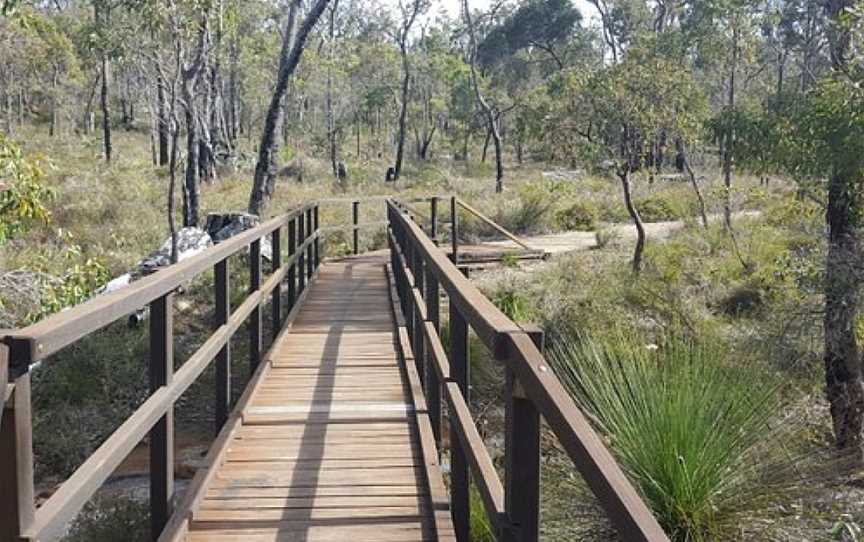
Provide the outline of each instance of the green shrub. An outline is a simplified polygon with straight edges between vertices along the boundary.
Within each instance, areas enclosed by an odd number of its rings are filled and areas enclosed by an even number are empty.
[[[470,538],[471,542],[494,542],[496,539],[492,525],[488,517],[479,492],[473,484],[470,486],[469,497],[470,521]]]
[[[96,498],[87,505],[72,525],[68,533],[62,540],[66,542],[114,542],[122,540],[126,542],[143,542],[150,539],[149,535],[148,504],[125,497],[106,497]]]
[[[680,209],[667,197],[660,195],[653,195],[636,202],[635,205],[643,221],[648,222],[656,222],[677,220],[683,218],[683,214]]]
[[[596,249],[603,249],[619,240],[621,236],[619,231],[613,227],[598,229],[595,233]]]
[[[531,319],[530,301],[526,296],[523,290],[516,285],[501,287],[495,292],[492,300],[494,304],[512,320],[519,322],[525,322]]]
[[[84,256],[81,247],[75,244],[69,244],[60,256],[66,263],[66,271],[59,280],[44,280],[42,286],[40,312],[31,316],[31,320],[37,320],[66,308],[79,304],[90,298],[95,290],[109,281],[110,275],[105,265],[98,259]],[[67,237],[65,242],[71,242],[71,238]]]
[[[529,183],[518,187],[518,197],[499,202],[499,206],[492,218],[498,224],[515,233],[528,233],[546,230],[547,218],[555,202],[554,187],[549,187],[541,183]]]
[[[599,217],[599,211],[591,202],[579,201],[564,209],[560,210],[556,213],[556,219],[558,224],[561,229],[569,231],[591,231],[596,228]]]
[[[51,215],[45,205],[54,197],[54,192],[43,184],[44,172],[37,163],[25,157],[20,147],[0,133],[0,245],[10,238],[25,231],[32,223],[37,221],[48,222]]]
[[[765,293],[763,289],[757,285],[751,284],[744,284],[736,287],[724,298],[720,301],[719,308],[722,313],[732,317],[747,316],[751,316],[760,308],[764,305],[765,299]]]
[[[598,426],[620,462],[668,534],[675,540],[688,541],[729,539],[740,513],[755,513],[795,477],[778,467],[783,443],[769,423],[781,408],[778,390],[764,374],[747,366],[728,366],[725,350],[715,345],[695,343],[672,336],[649,346],[620,332],[600,342],[573,334],[551,350],[551,361],[576,400]],[[769,449],[776,453],[773,460],[765,456]]]

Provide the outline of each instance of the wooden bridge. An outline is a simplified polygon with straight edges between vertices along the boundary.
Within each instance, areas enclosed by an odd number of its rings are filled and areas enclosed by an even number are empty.
[[[457,264],[460,258],[437,247],[434,217],[427,232],[413,220],[408,206],[390,198],[385,202],[388,249],[324,261],[318,202],[280,216],[142,280],[23,329],[0,332],[0,385],[4,405],[0,431],[0,541],[60,539],[80,510],[141,440],[149,442],[152,540],[379,542],[441,540],[470,541],[469,489],[474,483],[498,541],[538,541],[540,520],[540,433],[544,426],[554,433],[625,541],[667,541],[667,537],[597,435],[550,370],[542,354],[542,332],[513,323],[476,289]],[[62,363],[52,355],[144,306],[150,306],[149,397],[42,505],[35,507],[30,378],[35,363]],[[215,365],[216,436],[201,468],[181,497],[174,490],[174,404],[211,364]],[[503,465],[494,464],[469,411],[469,334],[471,330],[505,368],[506,450]],[[178,368],[173,355],[173,297],[178,288],[212,268],[215,306],[212,335]],[[245,323],[248,331],[251,376],[236,404],[231,404],[232,338]],[[248,254],[249,287],[242,302],[231,308],[229,257]],[[268,276],[263,275],[261,242],[269,238],[274,252]],[[448,313],[448,345],[441,344],[441,313]],[[353,210],[354,253],[358,252],[357,204]],[[272,333],[264,333],[264,312],[270,314]],[[449,455],[446,481],[440,464]],[[458,228],[454,211],[450,230]]]

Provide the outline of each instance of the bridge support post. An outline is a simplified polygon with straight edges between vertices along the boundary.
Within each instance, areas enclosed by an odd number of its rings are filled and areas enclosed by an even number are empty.
[[[249,317],[249,348],[249,372],[251,376],[257,368],[260,362],[262,353],[262,332],[261,301],[258,302]],[[252,242],[250,249],[250,276],[249,295],[259,290],[261,285],[261,241],[259,239]]]
[[[296,286],[296,261],[289,266],[287,275],[288,289],[288,311],[292,310],[295,304],[297,295]],[[289,260],[293,257],[296,252],[296,244],[297,240],[296,223],[292,217],[288,224],[288,256]]]
[[[231,370],[230,341],[220,350],[216,357],[215,370],[216,375],[215,392],[215,433],[218,434],[228,417],[231,405]],[[217,329],[228,322],[230,315],[229,260],[227,258],[214,265],[215,282],[215,320],[214,325]]]
[[[171,507],[174,490],[174,441],[173,404],[167,408],[166,414],[151,428],[149,449],[150,461],[150,493],[151,539],[155,541],[159,538],[172,512]],[[149,376],[151,393],[171,383],[173,375],[173,294],[168,293],[150,303],[150,353]]]
[[[466,454],[462,447],[456,423],[451,423],[450,435],[451,457],[451,511],[457,542],[470,542],[470,487],[469,466]],[[469,333],[468,324],[455,305],[450,303],[450,330],[451,376],[458,385],[466,403],[470,405],[469,388],[470,379],[469,360]]]
[[[299,250],[300,255],[298,260],[297,269],[298,281],[297,294],[300,295],[305,289],[306,278],[305,263],[305,256],[306,252],[303,246],[303,244],[306,238],[305,231],[305,215],[301,213],[297,216],[298,230],[297,250]]]
[[[320,237],[317,236],[319,232],[319,205],[316,203],[313,209],[313,235],[317,235],[314,241],[314,259],[313,272],[319,267],[320,263]]]
[[[278,335],[281,328],[282,312],[282,284],[280,280],[273,291],[271,303],[272,315],[272,341],[274,341]],[[276,273],[282,265],[281,227],[272,232],[271,241],[272,250],[271,269],[271,273]]]
[[[0,489],[0,542],[19,541],[23,533],[32,525],[35,514],[32,439],[32,421],[30,383],[30,374],[26,373],[15,380],[12,394],[2,406],[2,420],[0,420]],[[8,362],[9,351],[5,345],[0,344],[0,365],[4,365]],[[0,391],[0,399],[6,399],[7,390]]]
[[[540,470],[540,416],[533,402],[526,397],[512,369],[508,364],[506,371],[505,411],[505,508],[513,530],[506,539],[522,542],[537,542],[539,538]],[[543,331],[535,326],[524,326],[525,330],[542,353],[544,338]]]
[[[358,256],[359,252],[359,207],[360,201],[353,201],[352,204],[353,244],[353,254]]]
[[[313,266],[315,262],[314,261],[313,245],[311,243],[306,247],[307,275],[307,282],[311,281],[314,271]],[[313,225],[312,208],[306,210],[306,235],[307,239],[314,234]]]
[[[452,249],[451,258],[454,264],[458,265],[458,204],[456,196],[452,196],[450,205],[451,209],[451,241]]]
[[[430,198],[430,237],[434,244],[438,245],[438,197],[434,196]]]

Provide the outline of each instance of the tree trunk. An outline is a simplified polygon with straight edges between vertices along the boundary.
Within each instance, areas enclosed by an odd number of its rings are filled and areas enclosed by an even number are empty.
[[[59,76],[57,67],[55,66],[52,73],[52,86],[50,119],[49,132],[49,136],[52,137],[55,135],[57,127],[58,113],[57,95],[58,91],[58,80]]]
[[[627,210],[633,221],[637,231],[637,242],[634,251],[632,266],[633,272],[638,274],[642,270],[643,256],[646,240],[646,234],[644,226],[638,211],[636,208],[632,198],[630,175],[630,171],[629,167],[625,167],[617,173],[622,184],[624,199]]]
[[[861,283],[862,246],[859,215],[864,199],[861,193],[859,171],[850,171],[842,162],[834,165],[834,170],[829,179],[826,219],[829,232],[829,244],[826,258],[824,332],[825,349],[824,356],[826,387],[837,447],[852,453],[860,465],[864,459],[862,432],[864,428],[864,379],[862,375],[862,353],[857,341],[857,327],[860,316],[859,288]],[[848,66],[851,35],[845,25],[837,24],[830,29],[829,36],[832,65],[835,79],[845,79]],[[854,4],[854,0],[828,0],[826,6],[830,17],[836,22]]]
[[[498,119],[492,108],[483,97],[480,91],[478,77],[476,70],[477,41],[468,3],[468,0],[463,0],[463,8],[470,41],[470,45],[469,64],[473,89],[477,100],[486,117],[489,131],[493,139],[495,147],[496,165],[496,175],[495,190],[497,194],[503,192],[503,167],[502,146],[501,137],[499,132]]]
[[[488,148],[491,139],[492,133],[491,128],[487,128],[486,136],[484,142],[481,155],[481,164],[485,164],[487,158]]]
[[[103,135],[104,155],[106,162],[110,163],[112,158],[111,121],[109,106],[109,89],[107,81],[109,69],[107,56],[102,53],[101,64],[101,82],[100,103],[103,119],[102,118]]]
[[[328,62],[326,72],[326,118],[329,155],[333,177],[339,179],[337,163],[337,154],[335,120],[335,116],[333,108],[333,82],[332,69],[335,45],[334,41],[335,31],[335,16],[338,5],[338,0],[334,0],[330,8],[329,26],[328,33]]]
[[[729,118],[725,137],[723,161],[724,191],[724,227],[728,230],[732,229],[731,218],[732,212],[731,208],[733,145],[735,136],[733,124]],[[735,97],[736,75],[738,60],[738,44],[739,34],[737,20],[733,29],[732,58],[729,79],[728,99],[727,103],[728,111],[730,115],[734,113],[735,105]]]
[[[200,193],[199,182],[199,150],[197,134],[196,111],[193,90],[194,82],[189,78],[184,78],[183,85],[183,96],[185,111],[186,137],[186,165],[183,190],[183,227],[197,226],[199,215],[199,197]]]
[[[281,103],[284,96],[290,79],[299,61],[309,34],[326,7],[329,0],[317,0],[307,15],[294,39],[295,22],[300,6],[300,0],[293,0],[291,4],[280,56],[280,65],[275,89],[269,105],[259,150],[252,190],[250,195],[249,212],[260,216],[269,202],[275,187],[275,158],[277,147],[275,135],[282,108]]]
[[[842,449],[855,450],[860,458],[864,425],[864,384],[862,380],[862,362],[856,328],[860,306],[857,292],[860,281],[860,235],[852,221],[855,211],[851,190],[855,190],[852,180],[841,174],[835,174],[830,178],[828,207],[826,215],[829,228],[829,247],[826,259],[824,328],[825,340],[824,358],[826,381],[826,394],[829,402],[837,446]]]
[[[410,82],[410,75],[406,48],[403,44],[401,49],[402,53],[403,78],[401,88],[401,104],[398,122],[397,148],[393,179],[395,181],[399,179],[402,168],[406,130],[406,123]]]
[[[165,100],[165,87],[166,83],[160,73],[157,77],[157,124],[158,146],[158,163],[161,167],[167,165],[170,159],[169,152],[169,140],[170,136],[169,129],[169,120],[167,116]]]
[[[684,169],[688,175],[690,182],[699,203],[699,210],[703,225],[704,228],[708,229],[708,221],[705,201],[700,191],[696,177],[689,160],[683,141],[680,139],[676,139],[675,144],[681,160]]]

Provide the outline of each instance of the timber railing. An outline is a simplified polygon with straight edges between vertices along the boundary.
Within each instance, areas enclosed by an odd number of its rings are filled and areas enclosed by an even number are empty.
[[[542,355],[542,331],[520,327],[500,311],[470,281],[446,255],[411,217],[407,206],[394,200],[388,202],[389,240],[391,251],[391,266],[417,371],[425,390],[428,414],[439,451],[441,442],[442,394],[449,414],[450,438],[450,504],[457,540],[470,540],[470,474],[474,481],[497,539],[530,542],[538,541],[540,490],[540,418],[544,419],[578,469],[624,541],[669,541],[666,535],[579,408],[565,390]],[[505,455],[503,484],[470,414],[469,332],[471,328],[505,370]],[[440,295],[443,291],[449,301],[449,359],[440,337]]]
[[[0,390],[4,404],[0,425],[0,540],[53,540],[63,535],[67,525],[140,441],[149,435],[151,533],[155,541],[171,515],[173,491],[173,406],[215,359],[215,419],[217,432],[228,418],[231,406],[231,366],[230,339],[248,321],[250,370],[254,372],[262,359],[263,341],[262,310],[269,297],[274,338],[284,325],[286,309],[289,318],[316,273],[321,259],[319,204],[315,202],[275,218],[115,292],[97,296],[90,301],[19,330],[0,331]],[[50,363],[49,356],[145,306],[149,306],[149,396],[39,508],[34,506],[34,486],[31,399],[31,369],[37,362]],[[178,288],[210,269],[214,270],[215,323],[210,337],[175,371],[173,348],[173,297]],[[249,286],[245,298],[235,309],[230,306],[229,257],[249,250]],[[262,241],[269,235],[272,248],[270,275],[262,282]],[[287,258],[282,243],[287,237]]]

